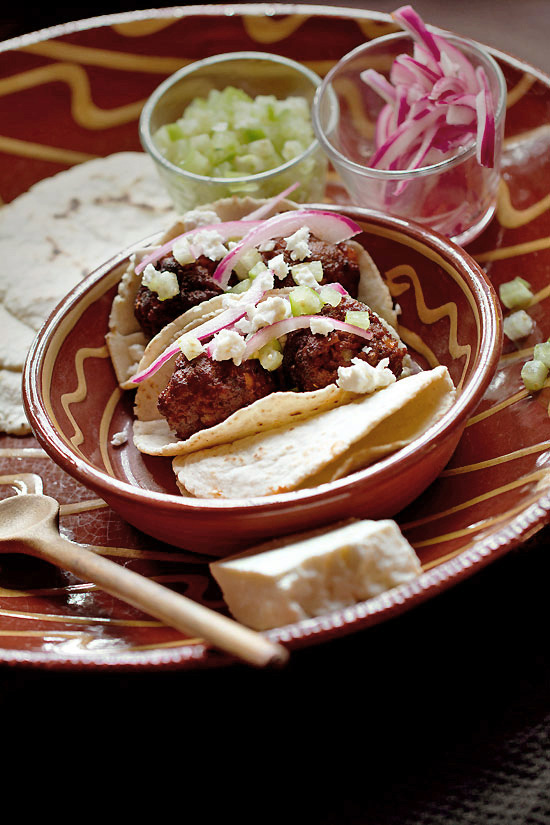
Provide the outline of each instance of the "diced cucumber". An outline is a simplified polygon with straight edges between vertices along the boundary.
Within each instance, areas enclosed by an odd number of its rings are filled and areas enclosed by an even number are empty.
[[[322,309],[323,303],[318,293],[313,289],[307,286],[299,286],[290,290],[289,299],[293,316],[316,314]]]
[[[533,296],[529,283],[523,278],[518,277],[499,286],[499,295],[503,305],[509,309],[515,309],[524,308],[528,306]]]
[[[549,369],[544,363],[536,360],[532,360],[526,362],[523,366],[521,372],[522,379],[527,390],[531,392],[536,392],[543,388],[545,382],[548,375]]]
[[[368,311],[347,311],[345,317],[345,322],[351,325],[359,327],[365,330],[369,328],[370,324],[370,317]]]
[[[161,127],[154,135],[154,141],[161,152],[168,160],[184,169],[201,175],[213,177],[242,177],[270,170],[298,156],[310,146],[314,139],[308,102],[305,98],[295,97],[279,100],[273,95],[260,95],[253,99],[240,89],[229,86],[223,90],[212,90],[206,98],[197,98],[188,105],[180,118]],[[184,152],[181,145],[175,148],[183,140],[189,141]]]

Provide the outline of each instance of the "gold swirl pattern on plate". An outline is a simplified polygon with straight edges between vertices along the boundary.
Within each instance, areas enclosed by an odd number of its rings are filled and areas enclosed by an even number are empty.
[[[57,63],[34,69],[0,80],[0,97],[53,82],[64,82],[71,90],[71,113],[75,123],[87,129],[94,130],[102,130],[130,122],[138,118],[146,99],[106,110],[96,106],[91,97],[90,83],[87,74],[81,66],[69,63]]]
[[[173,25],[179,21],[177,17],[169,18],[149,18],[142,20],[131,21],[126,23],[113,24],[111,28],[119,35],[130,38],[145,37],[158,32]]]
[[[44,145],[30,141],[25,141],[0,135],[0,152],[13,155],[64,164],[70,166],[92,160],[98,155]]]
[[[139,72],[158,74],[170,74],[190,63],[190,59],[171,57],[141,55],[104,49],[79,46],[54,40],[36,43],[25,47],[24,51],[50,58],[61,63],[68,63],[86,65],[114,69],[118,71]]]
[[[499,187],[496,216],[501,226],[505,228],[517,228],[525,225],[536,219],[550,208],[550,194],[530,206],[523,209],[517,209],[512,205],[509,187],[505,181],[501,179]]]
[[[525,72],[522,77],[514,87],[508,91],[506,105],[509,109],[525,96],[529,92],[535,81],[535,77]]]
[[[296,14],[292,14],[283,17],[273,18],[266,15],[258,16],[244,15],[242,19],[244,28],[249,37],[256,42],[264,44],[271,44],[279,42],[286,39],[293,34],[309,19],[310,15]]]

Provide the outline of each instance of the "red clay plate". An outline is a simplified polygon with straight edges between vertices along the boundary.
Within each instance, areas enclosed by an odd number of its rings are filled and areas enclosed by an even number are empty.
[[[549,336],[548,308],[550,260],[550,78],[516,59],[491,49],[504,69],[509,91],[503,175],[496,218],[468,250],[486,270],[495,287],[518,274],[531,281],[535,297],[529,312],[536,323],[534,333],[518,348],[506,340],[497,373],[478,410],[471,419],[450,464],[420,499],[400,514],[399,523],[421,558],[424,571],[419,580],[348,610],[274,631],[268,635],[294,648],[362,629],[413,606],[465,577],[532,535],[548,521],[550,448],[549,423],[550,387],[530,398],[521,386],[520,365],[531,356],[533,345]],[[35,182],[84,160],[122,150],[138,150],[137,119],[142,103],[159,82],[185,63],[220,51],[247,49],[273,51],[304,62],[322,76],[345,53],[369,38],[395,30],[388,15],[351,9],[272,5],[186,7],[116,15],[61,26],[0,44],[0,197],[6,204]],[[127,669],[211,667],[228,664],[231,659],[207,648],[199,639],[189,639],[59,570],[25,556],[2,556],[0,600],[0,661],[58,668],[102,668]],[[0,496],[43,491],[61,501],[61,531],[74,541],[90,544],[103,553],[214,608],[224,609],[219,593],[208,575],[205,558],[155,543],[132,528],[50,460],[32,437],[16,438],[0,437]],[[329,189],[329,199],[344,199],[334,179]],[[107,126],[99,128],[97,115],[108,113]]]

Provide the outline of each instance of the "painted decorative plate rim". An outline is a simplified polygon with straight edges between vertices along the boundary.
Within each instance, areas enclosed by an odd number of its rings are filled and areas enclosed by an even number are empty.
[[[506,522],[475,537],[470,545],[458,554],[426,570],[416,579],[353,607],[267,632],[268,638],[288,644],[292,650],[318,640],[357,631],[398,615],[453,585],[522,544],[550,521],[550,494],[534,491],[522,510]],[[0,53],[77,32],[150,19],[176,19],[197,16],[221,17],[271,15],[302,15],[325,18],[335,17],[388,23],[392,21],[389,14],[372,10],[346,7],[274,3],[259,4],[199,5],[138,10],[97,16],[53,26],[0,42]],[[229,664],[233,661],[201,644],[184,644],[179,647],[113,653],[52,655],[45,652],[0,649],[0,662],[9,665],[23,664],[55,669],[104,669],[129,670],[158,668],[213,668]],[[490,53],[511,67],[529,74],[550,89],[550,76],[522,59],[487,45]]]

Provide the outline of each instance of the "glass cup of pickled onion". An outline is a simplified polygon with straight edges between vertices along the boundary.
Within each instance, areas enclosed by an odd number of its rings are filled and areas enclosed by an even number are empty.
[[[312,113],[315,132],[321,145],[355,204],[417,222],[437,231],[462,246],[481,234],[495,212],[498,189],[506,104],[506,83],[499,65],[481,45],[445,32],[439,34],[449,46],[449,53],[438,62],[407,33],[398,32],[372,40],[350,52],[330,70],[316,92]]]
[[[321,201],[324,196],[328,161],[315,136],[311,120],[311,108],[315,92],[321,81],[320,77],[304,65],[279,55],[252,51],[221,54],[191,63],[168,78],[154,91],[143,107],[139,127],[141,143],[155,163],[158,173],[177,209],[183,212],[196,206],[234,195],[270,198],[293,186],[292,199],[299,202]]]

